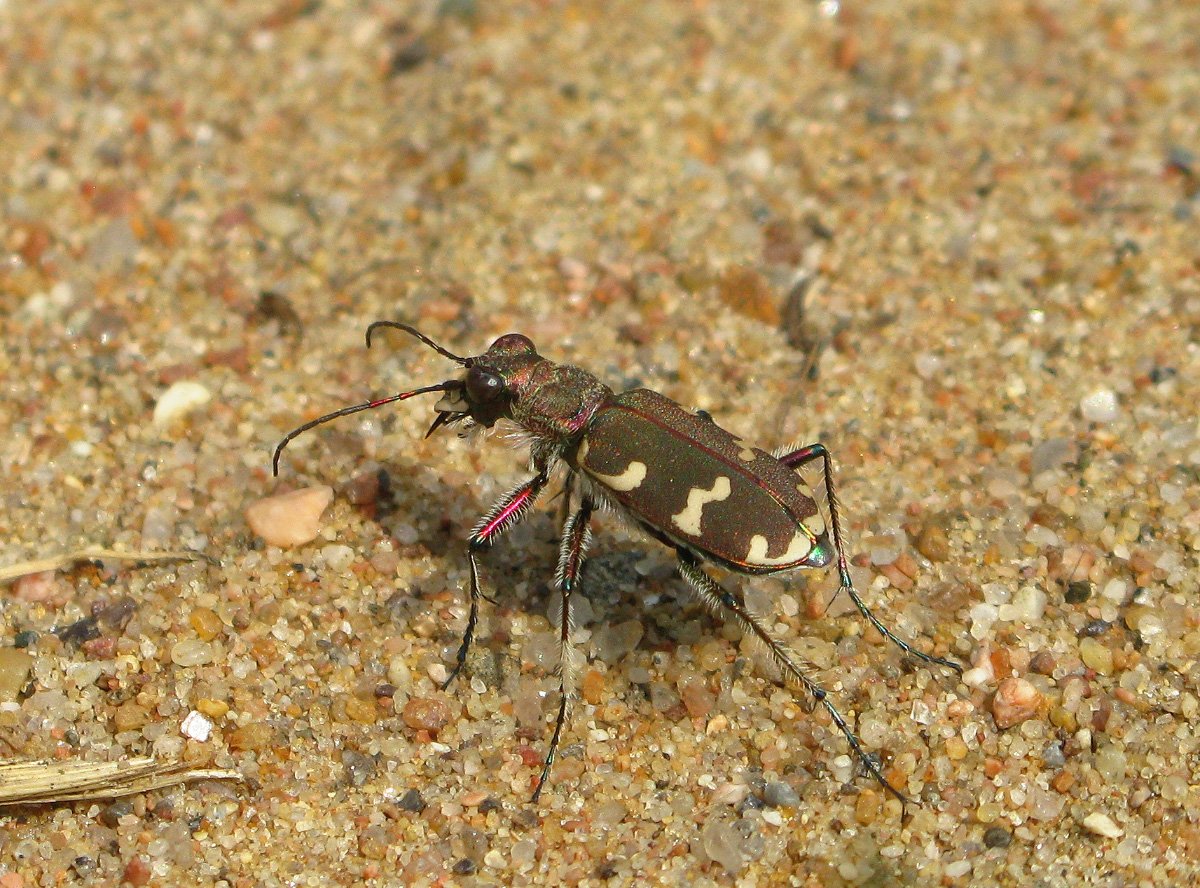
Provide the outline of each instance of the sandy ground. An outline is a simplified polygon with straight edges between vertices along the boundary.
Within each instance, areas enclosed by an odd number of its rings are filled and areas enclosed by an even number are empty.
[[[200,549],[221,564],[88,562],[0,586],[0,756],[100,760],[147,754],[240,771],[246,784],[206,782],[116,800],[0,812],[0,885],[654,884],[675,885],[1186,885],[1200,873],[1200,605],[1196,599],[1200,537],[1200,269],[1196,245],[1200,157],[1200,8],[1191,3],[481,2],[152,4],[0,1],[0,331],[0,566],[89,544],[125,550]],[[667,549],[605,515],[598,522],[574,639],[585,664],[561,759],[539,804],[528,803],[557,704],[552,626],[557,502],[549,502],[484,558],[485,609],[478,649],[458,686],[439,691],[466,619],[464,538],[479,515],[524,473],[524,456],[501,441],[421,436],[434,414],[424,399],[345,419],[294,441],[273,480],[269,452],[287,429],[342,405],[449,378],[454,365],[399,332],[364,350],[365,324],[381,318],[411,322],[455,352],[472,355],[511,329],[530,335],[548,358],[584,365],[615,387],[654,387],[764,448],[820,440],[833,452],[857,588],[895,631],[969,667],[965,679],[906,660],[848,609],[829,570],[741,582],[778,632],[810,661],[889,778],[915,801],[905,812],[863,773],[827,716],[780,686],[758,650],[691,600]],[[244,508],[274,493],[326,485],[334,490],[314,541],[281,549],[250,530]]]

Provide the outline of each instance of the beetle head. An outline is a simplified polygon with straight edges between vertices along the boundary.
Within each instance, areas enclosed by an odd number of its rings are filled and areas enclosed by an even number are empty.
[[[529,385],[533,367],[543,360],[531,340],[521,334],[511,333],[496,339],[483,355],[464,357],[452,353],[410,325],[390,321],[378,321],[368,325],[365,344],[370,347],[373,332],[383,326],[399,329],[417,338],[443,356],[461,365],[466,371],[463,376],[436,384],[343,408],[310,421],[289,432],[276,447],[272,461],[273,473],[277,474],[281,452],[291,440],[311,428],[340,417],[426,393],[440,392],[444,395],[435,406],[437,416],[427,432],[426,438],[441,426],[469,419],[489,429],[501,418],[511,418],[512,406]]]
[[[442,425],[455,423],[468,418],[480,425],[490,429],[501,418],[511,418],[513,404],[527,387],[532,368],[542,360],[530,338],[518,333],[509,333],[495,340],[483,355],[462,359],[466,372],[462,378],[447,381],[444,395],[435,406],[438,413],[426,436]]]

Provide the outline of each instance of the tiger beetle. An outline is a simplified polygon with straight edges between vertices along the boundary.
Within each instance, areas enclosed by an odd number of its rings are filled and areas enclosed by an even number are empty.
[[[475,636],[481,600],[478,555],[528,514],[559,464],[565,464],[565,504],[556,580],[561,597],[559,690],[560,698],[553,734],[532,799],[537,802],[555,759],[576,679],[569,641],[571,596],[577,591],[590,537],[589,523],[596,508],[610,508],[676,552],[679,573],[712,612],[726,615],[764,644],[784,677],[805,690],[814,704],[823,706],[865,768],[884,789],[905,804],[908,798],[891,784],[809,670],[813,669],[787,648],[747,606],[743,596],[720,585],[702,567],[707,562],[743,575],[766,575],[799,568],[822,568],[836,562],[840,585],[863,616],[887,639],[915,658],[962,673],[960,664],[916,650],[886,627],[869,609],[852,584],[843,545],[830,454],[820,442],[775,455],[753,447],[722,428],[704,411],[690,412],[660,393],[644,389],[616,393],[586,370],[542,358],[529,338],[516,332],[499,337],[481,356],[457,356],[408,324],[377,320],[365,330],[368,349],[375,331],[388,327],[406,332],[466,370],[463,377],[343,408],[298,426],[284,437],[273,452],[272,469],[277,476],[281,451],[296,436],[330,420],[427,393],[442,393],[426,437],[445,425],[493,427],[500,419],[512,421],[529,436],[531,477],[505,493],[475,525],[468,540],[469,610],[455,665],[441,688],[446,689],[462,670]],[[821,463],[828,501],[829,525],[819,511],[814,492],[796,470],[817,461]],[[571,493],[579,490],[579,506],[570,511]]]

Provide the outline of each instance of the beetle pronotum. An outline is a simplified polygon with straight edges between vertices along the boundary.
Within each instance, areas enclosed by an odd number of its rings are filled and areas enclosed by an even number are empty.
[[[705,411],[689,412],[665,396],[643,388],[617,394],[588,371],[542,358],[529,338],[515,332],[499,337],[481,356],[459,357],[408,324],[378,320],[366,328],[367,347],[375,330],[386,327],[405,331],[466,370],[463,377],[347,407],[307,422],[287,434],[274,450],[272,466],[276,475],[282,450],[295,436],[333,419],[426,393],[441,392],[427,437],[440,427],[466,421],[489,429],[501,418],[513,422],[529,436],[531,477],[505,493],[472,529],[467,546],[470,582],[468,618],[454,667],[442,689],[462,671],[476,631],[481,593],[477,555],[527,514],[560,464],[565,467],[568,508],[562,531],[556,582],[561,595],[560,642],[560,700],[554,730],[532,800],[537,801],[555,758],[575,684],[569,647],[571,597],[577,589],[590,536],[589,521],[598,506],[612,509],[676,552],[679,572],[712,612],[726,615],[764,644],[786,680],[799,685],[826,710],[873,778],[904,803],[908,799],[889,782],[836,707],[795,656],[746,605],[742,596],[719,585],[701,566],[707,561],[741,574],[761,575],[799,568],[820,568],[836,562],[841,587],[864,617],[888,640],[921,660],[962,672],[954,661],[918,651],[889,630],[868,608],[852,584],[843,545],[830,454],[819,442],[775,456],[747,444],[718,426]],[[820,460],[828,499],[829,524],[822,518],[814,493],[796,470]],[[580,491],[579,506],[569,511],[571,491]]]

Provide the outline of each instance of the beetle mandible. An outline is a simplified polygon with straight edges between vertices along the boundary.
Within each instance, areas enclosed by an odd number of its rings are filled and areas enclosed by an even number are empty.
[[[577,590],[590,536],[589,521],[597,508],[610,508],[676,552],[679,572],[712,612],[726,615],[764,644],[783,675],[823,706],[871,776],[903,803],[909,799],[886,779],[877,761],[865,751],[852,729],[804,664],[747,607],[741,594],[725,589],[701,567],[706,561],[744,575],[770,574],[800,568],[821,568],[835,562],[841,586],[861,613],[880,633],[908,654],[961,674],[962,666],[948,659],[918,651],[892,632],[872,613],[853,586],[844,550],[830,454],[820,442],[775,455],[749,445],[717,425],[706,411],[690,412],[663,395],[643,388],[617,393],[586,370],[542,358],[529,338],[516,332],[501,336],[480,356],[455,355],[409,324],[378,320],[367,327],[366,346],[379,328],[395,328],[411,335],[465,369],[463,377],[343,408],[308,422],[289,432],[273,451],[272,468],[276,476],[282,449],[299,434],[333,419],[427,393],[441,393],[427,437],[441,427],[463,422],[489,428],[502,419],[513,422],[529,436],[531,477],[505,493],[472,529],[467,546],[470,583],[467,623],[446,688],[462,670],[475,635],[481,597],[477,555],[526,516],[560,464],[566,467],[566,500],[577,485],[581,499],[562,527],[556,582],[561,595],[560,646],[560,699],[554,730],[532,800],[537,801],[555,759],[575,682],[569,646],[571,597]],[[827,495],[829,523],[822,518],[814,493],[796,470],[820,460]]]

